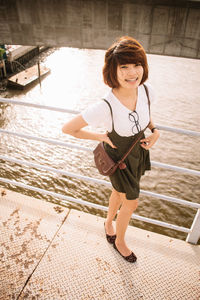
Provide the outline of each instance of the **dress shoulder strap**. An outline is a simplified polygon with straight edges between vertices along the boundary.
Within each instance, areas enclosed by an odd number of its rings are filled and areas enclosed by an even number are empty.
[[[142,85],[144,86],[148,101],[149,111],[149,121],[151,119],[151,115],[150,106],[150,100],[148,87],[144,84]],[[149,122],[150,124],[150,121]]]
[[[108,105],[110,109],[112,122],[112,131],[114,129],[114,125],[113,114],[112,108],[109,102],[105,99],[103,99]]]

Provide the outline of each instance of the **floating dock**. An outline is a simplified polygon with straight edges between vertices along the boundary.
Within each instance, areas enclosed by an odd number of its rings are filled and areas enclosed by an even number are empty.
[[[10,77],[7,82],[9,88],[10,87],[19,89],[23,89],[32,84],[35,82],[39,81],[39,76],[41,79],[50,72],[50,69],[44,66],[45,65],[40,65],[40,67],[37,66],[39,65],[35,65],[31,67]]]
[[[189,244],[183,241],[129,226],[127,232],[126,239],[130,248],[134,250],[138,258],[137,262],[133,264],[126,262],[106,240],[103,225],[104,219],[100,217],[79,211],[73,210],[54,204],[0,188],[0,296],[0,300],[21,299],[51,299],[84,300],[91,299],[100,300],[105,299],[112,300],[196,300],[200,300],[200,246]]]

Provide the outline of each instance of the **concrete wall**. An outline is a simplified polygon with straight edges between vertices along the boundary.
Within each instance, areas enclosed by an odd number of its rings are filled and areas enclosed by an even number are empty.
[[[168,0],[114,0],[25,0],[0,0],[0,43],[10,44],[31,45],[70,46],[84,48],[94,48],[105,49],[118,37],[124,35],[131,35],[140,41],[148,53],[179,56],[195,58],[200,58],[200,1]]]

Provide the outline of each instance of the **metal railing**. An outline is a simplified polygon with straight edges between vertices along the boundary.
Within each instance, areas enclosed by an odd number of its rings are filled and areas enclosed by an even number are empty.
[[[200,237],[200,204],[187,201],[173,197],[147,191],[141,190],[141,194],[151,197],[158,198],[163,200],[197,209],[197,212],[193,221],[191,228],[187,228],[148,218],[134,214],[132,216],[134,219],[153,224],[179,231],[187,233],[186,241],[190,243],[196,244]],[[81,175],[77,175],[73,173],[51,167],[29,162],[1,155],[0,154],[0,159],[6,161],[48,171],[53,172],[77,179],[105,185],[111,187],[110,182]],[[76,203],[87,206],[106,211],[108,210],[108,208],[100,205],[60,194],[31,186],[15,181],[0,177],[0,182],[13,185],[55,197],[59,199],[62,199],[68,202]],[[6,130],[0,129],[0,133],[3,134],[11,135],[22,138],[40,141],[46,143],[62,146],[73,148],[78,148],[79,150],[92,152],[92,150],[87,148],[69,143],[43,138],[32,136],[26,134],[13,132]],[[61,112],[76,114],[80,113],[77,111],[48,106],[9,99],[0,98],[0,103],[10,103],[12,104],[38,108]],[[200,171],[198,171],[152,161],[152,166],[173,170],[177,172],[186,173],[195,176],[200,176]],[[188,135],[200,137],[200,133],[198,132],[180,129],[164,126],[156,125],[159,129]]]

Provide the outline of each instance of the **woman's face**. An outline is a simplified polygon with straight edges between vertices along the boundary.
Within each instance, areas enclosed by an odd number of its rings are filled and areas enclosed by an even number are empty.
[[[120,87],[127,88],[136,88],[139,86],[143,76],[144,71],[142,65],[138,63],[139,64],[130,64],[118,65],[117,68],[117,79],[120,85]]]

